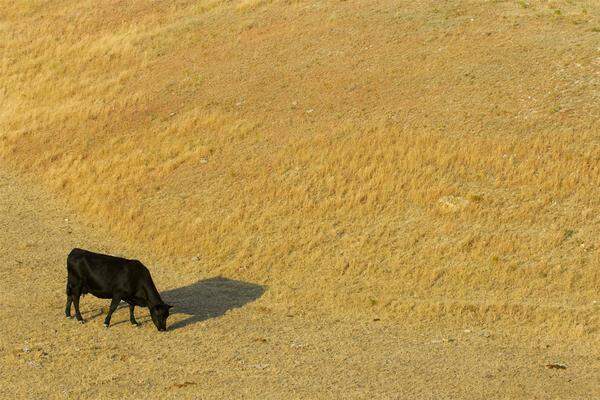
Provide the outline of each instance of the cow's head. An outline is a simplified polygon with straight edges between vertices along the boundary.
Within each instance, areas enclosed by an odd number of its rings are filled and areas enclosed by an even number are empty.
[[[166,304],[159,304],[149,308],[152,320],[155,325],[159,331],[166,331],[166,322],[169,315],[169,310],[173,306]]]

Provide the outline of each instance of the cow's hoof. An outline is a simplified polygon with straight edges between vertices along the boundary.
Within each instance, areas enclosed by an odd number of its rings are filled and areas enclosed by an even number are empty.
[[[71,316],[66,316],[67,319],[71,320],[74,318]]]
[[[140,327],[141,325],[142,324],[135,322],[137,323],[132,323],[130,324],[134,327]]]
[[[109,328],[109,324],[105,323],[102,325],[106,328]]]

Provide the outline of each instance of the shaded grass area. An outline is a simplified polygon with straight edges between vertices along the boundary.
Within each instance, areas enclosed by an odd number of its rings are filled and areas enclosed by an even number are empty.
[[[183,313],[188,317],[171,325],[168,329],[177,329],[209,319],[221,316],[232,310],[243,306],[260,298],[265,290],[263,286],[251,283],[234,280],[220,277],[205,279],[189,285],[169,290],[163,293],[164,299],[170,304],[174,306],[173,314]]]

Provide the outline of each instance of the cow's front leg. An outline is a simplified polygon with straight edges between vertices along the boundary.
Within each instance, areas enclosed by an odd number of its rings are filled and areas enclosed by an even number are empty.
[[[117,296],[116,296],[112,299],[109,310],[104,322],[104,326],[107,328],[109,327],[112,314],[117,308],[121,300],[121,298]]]
[[[135,305],[131,303],[129,304],[130,316],[130,321],[133,326],[139,326],[139,324],[136,320],[135,318],[134,311]]]

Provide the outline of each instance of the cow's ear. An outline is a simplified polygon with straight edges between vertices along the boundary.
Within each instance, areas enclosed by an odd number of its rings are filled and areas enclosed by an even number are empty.
[[[168,309],[174,308],[172,307],[174,306],[167,304],[167,305]]]

